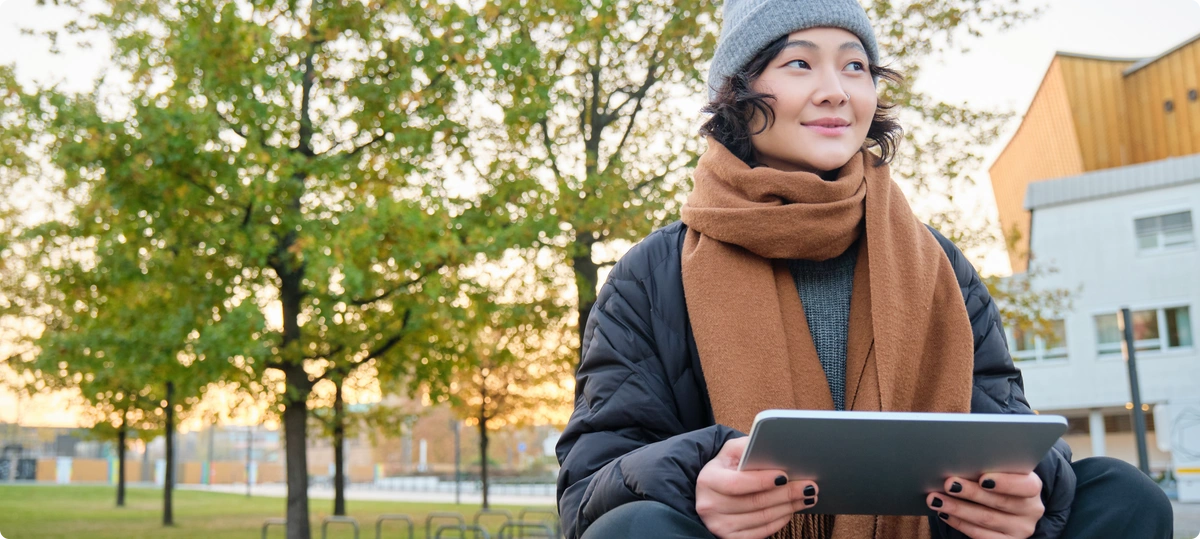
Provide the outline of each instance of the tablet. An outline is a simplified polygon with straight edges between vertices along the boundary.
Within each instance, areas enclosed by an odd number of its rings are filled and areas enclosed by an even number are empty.
[[[952,476],[975,480],[985,472],[1030,473],[1068,427],[1065,417],[1048,415],[919,413],[777,410],[765,410],[756,416],[739,470],[785,469],[790,480],[814,480],[819,488],[817,505],[801,513],[826,514],[927,515],[926,494],[942,490],[945,479]]]

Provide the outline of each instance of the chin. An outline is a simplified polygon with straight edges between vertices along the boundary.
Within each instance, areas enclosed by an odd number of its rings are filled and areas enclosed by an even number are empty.
[[[823,172],[833,171],[842,168],[853,157],[855,152],[850,153],[845,153],[843,157],[840,152],[838,157],[825,157],[815,160],[805,160],[799,161],[807,164],[809,168]]]

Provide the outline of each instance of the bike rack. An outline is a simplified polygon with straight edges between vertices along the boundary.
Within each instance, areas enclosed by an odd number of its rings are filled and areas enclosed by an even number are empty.
[[[265,520],[262,529],[261,535],[262,539],[267,539],[268,528],[273,525],[279,525],[283,527],[286,531],[287,520],[284,518],[270,518]]]
[[[385,514],[379,516],[375,524],[376,532],[375,537],[378,539],[382,539],[382,526],[385,521],[399,521],[406,522],[408,530],[408,539],[414,539],[415,535],[415,523],[408,515],[400,514]]]
[[[514,537],[522,538],[525,537],[525,530],[530,528],[535,529],[539,529],[544,533],[544,537],[550,538],[555,537],[553,528],[546,524],[541,522],[535,523],[517,521],[519,522],[508,523],[501,526],[497,536],[500,539],[510,539],[514,538],[512,530],[516,530],[518,534]]]
[[[354,538],[358,539],[360,531],[358,522],[355,518],[340,516],[328,516],[323,519],[322,524],[322,539],[326,539],[329,524],[338,523],[351,524],[354,531]]]
[[[518,514],[517,520],[521,522],[528,522],[526,518],[527,515],[546,515],[550,517],[549,522],[553,523],[555,535],[556,538],[562,536],[558,512],[549,509],[527,508],[523,508]],[[546,522],[544,520],[540,522]]]
[[[513,521],[512,514],[506,510],[482,509],[475,514],[471,523],[478,528],[481,519],[484,517],[495,516],[504,518],[504,523],[509,523]]]
[[[432,526],[432,522],[436,519],[443,519],[441,520],[451,519],[456,521],[460,527],[465,527],[466,523],[464,518],[460,513],[444,512],[432,512],[427,515],[425,525],[426,539],[433,539],[432,533],[434,529]]]
[[[473,531],[475,534],[475,539],[491,539],[485,528],[475,525],[461,525],[445,525],[438,527],[434,535],[434,539],[442,539],[442,534],[447,531],[452,530],[458,531],[460,539],[466,539],[466,531]]]

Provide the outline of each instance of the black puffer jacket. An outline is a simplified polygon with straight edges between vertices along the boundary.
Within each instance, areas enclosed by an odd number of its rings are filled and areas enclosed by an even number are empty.
[[[582,361],[578,371],[575,410],[556,448],[561,469],[558,481],[558,507],[567,539],[577,538],[603,514],[623,504],[639,500],[656,500],[700,521],[694,507],[695,482],[701,468],[718,453],[725,441],[744,434],[715,423],[685,304],[680,258],[686,227],[677,222],[650,235],[619,260],[601,290],[584,332]],[[971,408],[974,413],[1032,414],[1024,396],[1021,374],[1011,361],[997,309],[971,264],[949,240],[930,229],[945,251],[955,271],[971,321],[975,347],[974,383]],[[1066,523],[1077,482],[1070,466],[1071,451],[1061,439],[1035,470],[1044,483],[1042,496],[1046,511],[1034,537],[1056,538]],[[935,537],[963,537],[929,513]]]

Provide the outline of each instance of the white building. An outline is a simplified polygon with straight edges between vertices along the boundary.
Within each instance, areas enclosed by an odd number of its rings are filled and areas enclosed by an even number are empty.
[[[1063,415],[1071,420],[1067,438],[1078,458],[1102,454],[1138,462],[1131,426],[1131,398],[1126,365],[1121,354],[1121,338],[1116,315],[1123,306],[1133,311],[1141,396],[1151,430],[1147,442],[1152,470],[1171,468],[1170,440],[1157,443],[1154,416],[1154,406],[1200,395],[1200,354],[1196,347],[1200,301],[1200,247],[1195,221],[1200,217],[1200,154],[1030,183],[1024,203],[1031,212],[1030,255],[1034,267],[1052,267],[1056,272],[1037,277],[1036,287],[1072,290],[1072,309],[1055,325],[1057,336],[1048,340],[1009,330],[1010,347],[1023,372],[1028,400],[1039,412]]]

